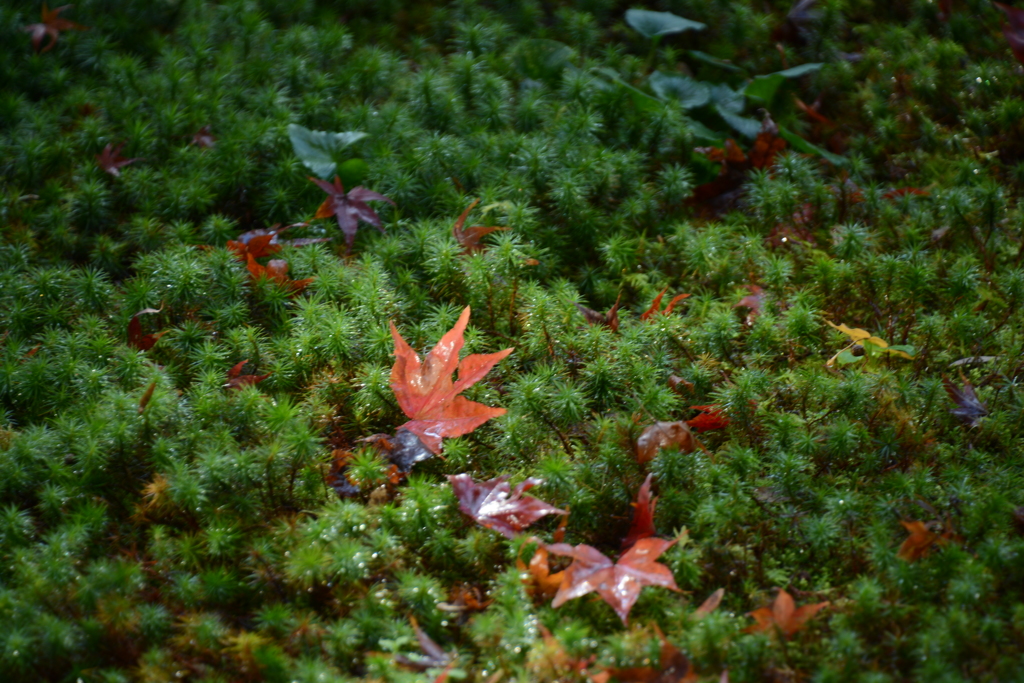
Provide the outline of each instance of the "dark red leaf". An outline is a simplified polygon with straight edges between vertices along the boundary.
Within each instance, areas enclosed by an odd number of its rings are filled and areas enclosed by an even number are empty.
[[[547,547],[550,553],[571,557],[573,561],[566,570],[562,584],[552,603],[555,608],[567,601],[595,591],[614,609],[624,623],[644,586],[659,586],[678,591],[673,575],[667,566],[655,560],[675,542],[656,538],[646,538],[639,541],[615,563],[591,546],[583,544],[574,547],[566,544],[554,544]]]
[[[977,426],[981,419],[989,414],[987,407],[983,404],[977,396],[973,386],[966,378],[962,376],[963,388],[957,388],[948,378],[944,378],[944,385],[949,398],[958,406],[950,411],[950,412],[964,422],[973,427]]]
[[[214,148],[217,139],[211,133],[209,125],[205,125],[195,133],[192,139],[192,143],[200,147],[207,148]]]
[[[692,419],[687,421],[688,425],[699,433],[706,431],[721,429],[725,428],[731,421],[723,414],[721,405],[702,405],[700,406],[690,406],[690,409],[695,409],[701,411],[701,414]]]
[[[601,313],[578,303],[574,304],[590,325],[604,325],[610,328],[613,332],[617,332],[619,327],[618,308],[619,310],[619,297],[614,304],[606,313]]]
[[[243,368],[249,360],[243,360],[228,370],[227,375],[228,380],[222,387],[231,390],[238,390],[247,385],[254,385],[264,380],[271,375],[270,373],[263,375],[241,374]]]
[[[423,653],[414,659],[403,655],[395,655],[396,663],[416,671],[425,671],[432,668],[439,668],[448,667],[454,659],[452,655],[446,652],[419,627],[415,617],[410,617],[411,622],[419,645]]]
[[[121,156],[120,152],[124,146],[124,142],[115,147],[109,142],[100,154],[95,155],[98,165],[106,172],[116,177],[120,177],[120,168],[139,160],[138,158],[127,159]]]
[[[507,227],[491,226],[472,226],[464,229],[465,223],[471,210],[478,204],[479,200],[475,199],[464,211],[459,217],[453,225],[452,231],[453,235],[457,241],[464,249],[468,253],[475,251],[481,251],[484,247],[480,243],[481,238],[493,232],[498,231],[507,230]]]
[[[140,316],[156,314],[160,313],[162,309],[158,309],[146,308],[133,315],[128,324],[128,345],[142,351],[146,351],[152,348],[162,336],[166,334],[167,330],[152,334],[143,334],[142,326]]]
[[[764,301],[764,293],[762,287],[755,285],[745,285],[746,289],[751,292],[734,305],[734,308],[745,307],[749,309],[746,321],[748,325],[752,325],[757,316],[760,314]]]
[[[371,201],[385,201],[395,206],[394,202],[388,197],[361,187],[354,188],[346,193],[339,176],[335,176],[334,184],[312,177],[308,178],[326,192],[328,196],[318,209],[314,217],[316,219],[334,216],[345,237],[347,247],[352,248],[360,221],[370,224],[384,232],[380,219],[366,202]]]
[[[692,452],[696,448],[697,444],[687,423],[682,421],[669,422],[665,421],[659,421],[645,428],[636,442],[638,464],[643,464],[653,459],[661,449],[670,446],[676,446],[683,452]]]
[[[628,534],[621,545],[623,550],[627,549],[642,539],[654,536],[656,532],[654,525],[654,517],[657,498],[651,498],[651,486],[654,475],[649,473],[638,493],[634,508],[634,514],[631,526]]]
[[[664,310],[660,310],[661,301],[668,288],[666,287],[657,295],[648,309],[641,316],[641,320],[645,321],[657,315],[668,315],[673,311],[675,306],[681,301],[689,297],[691,295],[686,293],[677,295],[671,300]]]
[[[42,6],[41,23],[31,24],[22,29],[30,34],[33,47],[36,53],[47,52],[55,46],[61,31],[74,30],[83,31],[89,28],[70,20],[60,17],[60,13],[74,6],[70,4],[49,10],[45,1]],[[43,48],[42,42],[47,36],[51,39]]]
[[[479,483],[474,482],[469,474],[448,475],[459,504],[460,510],[483,526],[497,531],[508,538],[514,538],[518,532],[547,514],[567,514],[566,512],[530,496],[523,495],[526,491],[543,482],[534,478],[528,478],[511,490],[507,481],[509,477],[505,475]]]

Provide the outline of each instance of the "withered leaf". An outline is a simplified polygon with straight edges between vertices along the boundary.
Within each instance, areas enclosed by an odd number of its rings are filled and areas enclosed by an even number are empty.
[[[247,268],[253,280],[264,278],[271,280],[288,289],[295,295],[300,292],[316,278],[307,278],[299,280],[292,280],[287,277],[289,267],[287,261],[280,259],[272,259],[264,266],[258,263],[251,253],[246,253]]]
[[[574,304],[590,325],[603,325],[609,327],[613,332],[617,332],[619,327],[619,320],[618,315],[620,296],[613,306],[605,313],[601,313],[577,303]]]
[[[150,401],[154,392],[157,383],[154,379],[147,388],[140,399],[138,410],[138,414],[142,414],[144,412]]]
[[[722,429],[730,424],[729,418],[724,414],[722,406],[712,404],[708,405],[690,406],[690,409],[700,410],[700,414],[687,422],[690,428],[697,431],[698,433],[713,430]]]
[[[146,351],[152,348],[162,336],[166,334],[167,330],[162,331],[158,333],[144,334],[142,327],[140,316],[157,314],[161,312],[163,308],[159,309],[146,308],[134,314],[130,320],[128,326],[128,345],[142,351]]]
[[[371,201],[385,201],[395,206],[391,199],[379,193],[368,190],[360,186],[353,188],[346,193],[339,176],[335,175],[334,184],[312,177],[308,178],[326,192],[328,196],[318,209],[314,217],[316,219],[334,216],[339,227],[344,235],[348,248],[354,243],[360,220],[376,227],[383,233],[384,231],[380,218],[366,202]]]
[[[589,545],[581,544],[574,547],[566,544],[554,544],[547,546],[550,553],[574,558],[572,564],[566,569],[562,584],[552,603],[555,609],[568,600],[580,597],[594,591],[612,607],[624,623],[644,586],[659,586],[678,591],[673,575],[667,566],[655,560],[676,542],[655,538],[646,538],[639,541],[614,564],[608,557]]]
[[[669,315],[677,304],[691,295],[687,293],[680,294],[672,298],[664,310],[660,310],[661,301],[668,288],[666,287],[657,295],[648,309],[641,316],[641,320],[648,320],[658,315]]]
[[[636,502],[634,504],[634,515],[630,529],[622,545],[623,551],[642,539],[654,536],[656,532],[654,525],[654,517],[657,499],[651,497],[651,486],[654,474],[648,474],[638,493]]]
[[[41,22],[26,26],[22,29],[30,34],[32,45],[36,53],[43,53],[49,51],[55,46],[61,31],[74,30],[83,31],[89,28],[58,15],[64,11],[71,8],[72,4],[61,6],[49,11],[46,1],[42,4]],[[51,39],[43,48],[42,43],[47,36]]]
[[[531,496],[522,495],[529,489],[542,483],[538,478],[528,478],[511,490],[505,475],[479,483],[473,481],[469,474],[448,475],[459,504],[460,510],[483,526],[497,531],[508,538],[514,538],[518,532],[544,516],[550,514],[567,514],[566,512]]]
[[[396,360],[391,373],[391,385],[402,411],[411,419],[400,427],[415,434],[432,453],[441,453],[442,437],[460,436],[471,432],[488,420],[504,414],[506,409],[486,406],[457,395],[483,378],[492,367],[512,352],[511,348],[490,354],[471,354],[460,362],[459,354],[464,344],[464,332],[470,318],[470,307],[466,306],[454,327],[444,335],[422,362],[417,354],[405,341],[391,322],[391,332],[395,345]],[[452,382],[452,374],[458,369],[458,381]]]
[[[694,618],[701,619],[705,617],[715,610],[719,605],[724,596],[725,588],[719,588],[708,597],[696,610],[694,614]]]
[[[452,233],[457,241],[467,253],[484,250],[484,246],[479,242],[483,237],[493,232],[507,230],[507,227],[495,226],[472,226],[465,228],[464,226],[469,214],[475,206],[480,202],[476,198],[464,211],[459,217],[453,225]]]
[[[228,370],[227,375],[227,381],[222,387],[231,390],[238,390],[247,385],[254,385],[264,380],[271,375],[270,373],[262,375],[241,374],[244,367],[249,361],[244,359]]]
[[[947,377],[943,378],[945,390],[957,407],[950,410],[953,415],[972,427],[976,427],[982,418],[987,416],[989,412],[987,408],[978,397],[973,386],[967,378],[961,375],[963,386],[959,388]]]
[[[675,446],[684,452],[692,452],[697,446],[696,442],[690,429],[686,422],[680,421],[670,422],[662,421],[646,427],[642,432],[636,443],[638,463],[643,464],[653,459],[663,447]]]
[[[116,177],[120,177],[120,168],[139,160],[138,158],[132,158],[128,159],[121,156],[121,151],[124,147],[124,143],[119,144],[115,147],[109,142],[100,154],[95,155],[98,165],[106,172]]]
[[[796,608],[794,600],[784,589],[780,589],[778,594],[772,606],[761,608],[748,614],[755,619],[756,623],[748,627],[744,632],[762,632],[776,629],[787,639],[803,628],[807,622],[821,610],[830,604],[828,601],[817,603]]]

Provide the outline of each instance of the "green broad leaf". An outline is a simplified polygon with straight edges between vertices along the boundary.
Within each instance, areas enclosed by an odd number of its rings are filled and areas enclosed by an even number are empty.
[[[766,107],[770,105],[781,85],[785,82],[785,78],[777,73],[765,76],[757,76],[745,86],[742,92],[746,97],[750,98],[759,104]]]
[[[743,93],[735,91],[727,85],[723,84],[715,84],[710,87],[710,99],[717,107],[732,114],[741,114],[745,107],[745,99]]]
[[[730,72],[739,73],[744,73],[743,69],[731,63],[699,50],[689,50],[688,53],[693,58],[706,63]]]
[[[648,38],[673,34],[691,30],[703,30],[707,26],[703,23],[689,20],[669,12],[660,12],[637,9],[626,10],[625,17],[626,23],[642,35]]]
[[[908,359],[914,359],[915,355],[915,347],[912,345],[891,345],[884,350],[892,355],[896,355]]]
[[[358,131],[351,131],[335,133],[331,132],[311,130],[297,124],[290,124],[287,129],[295,153],[306,167],[315,175],[324,179],[330,179],[337,171],[337,156],[346,147],[366,137],[366,133]]]
[[[848,349],[839,353],[836,357],[836,361],[840,364],[845,365],[855,363],[863,360],[864,356],[856,356]]]
[[[594,69],[595,73],[608,79],[613,83],[626,90],[630,95],[635,106],[642,111],[650,111],[658,109],[664,106],[659,100],[627,83],[621,78],[619,74],[612,69],[605,67]]]
[[[711,98],[710,88],[705,83],[680,75],[670,75],[655,71],[650,77],[648,82],[652,90],[662,99],[678,100],[684,109],[698,108],[707,104]]]
[[[719,105],[715,105],[716,111],[719,115],[729,126],[742,135],[750,139],[755,139],[760,131],[762,125],[760,121],[733,113],[725,110]]]
[[[772,76],[776,75],[791,79],[795,79],[820,70],[824,64],[822,63],[807,63],[769,74]]]
[[[844,157],[832,153],[802,138],[783,126],[779,125],[779,136],[788,142],[795,150],[808,154],[813,154],[822,157],[834,165],[840,167],[846,167],[847,161]]]
[[[724,142],[726,136],[712,130],[699,121],[693,119],[689,119],[688,124],[695,137],[702,140],[713,143],[714,146],[721,146]],[[700,159],[706,160],[705,155],[695,155]],[[717,169],[717,164],[714,165]]]
[[[521,76],[539,81],[543,81],[558,78],[566,67],[570,65],[573,52],[572,48],[562,42],[545,39],[528,39],[520,42],[514,52],[513,64]]]

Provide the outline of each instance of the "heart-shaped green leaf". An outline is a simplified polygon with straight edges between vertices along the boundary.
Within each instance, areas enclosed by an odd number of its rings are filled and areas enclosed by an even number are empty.
[[[335,133],[331,132],[311,130],[297,124],[290,124],[287,129],[295,153],[307,168],[319,177],[327,179],[334,175],[337,169],[337,154],[346,147],[364,138],[368,134],[357,131],[351,131]]]
[[[678,33],[690,30],[703,30],[707,26],[700,22],[689,20],[669,12],[659,12],[636,9],[629,9],[625,14],[626,23],[645,37],[650,38]]]
[[[655,71],[650,77],[648,82],[652,90],[662,99],[673,99],[678,100],[684,109],[698,108],[707,104],[711,97],[710,89],[707,84],[681,75],[670,75]]]

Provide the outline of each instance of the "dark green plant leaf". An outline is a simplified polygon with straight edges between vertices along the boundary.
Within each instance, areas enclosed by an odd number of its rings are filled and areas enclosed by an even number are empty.
[[[692,57],[698,60],[730,72],[739,73],[744,73],[743,69],[727,61],[721,59],[702,51],[696,50],[689,50],[688,54]]]
[[[681,75],[670,75],[655,71],[649,78],[649,85],[658,97],[678,100],[684,109],[690,109],[702,107],[710,101],[711,96],[710,89],[707,84]]]
[[[836,360],[838,363],[843,365],[855,363],[861,361],[864,357],[863,355],[859,356],[854,355],[849,349],[841,351],[837,356]]]
[[[769,75],[778,75],[785,78],[794,79],[820,70],[824,64],[822,63],[807,63],[779,71]]]
[[[346,147],[366,137],[366,133],[358,131],[350,131],[335,133],[331,132],[311,130],[297,124],[289,124],[288,133],[295,153],[307,168],[320,178],[328,178],[336,173],[338,168],[337,159],[338,153]]]
[[[669,12],[659,12],[637,9],[629,9],[625,14],[625,22],[645,37],[650,38],[678,33],[690,30],[703,30],[707,26],[702,23],[686,19]]]
[[[595,69],[594,73],[598,74],[608,79],[618,86],[627,90],[631,97],[635,106],[642,111],[651,111],[664,107],[659,100],[627,83],[611,68],[604,67]]]
[[[750,98],[763,106],[769,106],[774,98],[780,86],[785,82],[785,78],[779,74],[771,74],[766,76],[758,76],[748,83],[742,91],[745,96]]]
[[[755,119],[738,115],[726,110],[720,105],[716,105],[715,110],[724,121],[737,132],[750,139],[755,139],[760,131],[761,127],[761,122]]]
[[[813,154],[822,157],[834,165],[841,167],[847,166],[847,160],[843,157],[830,152],[810,142],[782,126],[779,124],[779,136],[787,141],[795,150],[808,154]]]
[[[743,93],[735,91],[727,85],[723,84],[713,84],[710,89],[710,99],[718,108],[731,114],[741,114],[745,106],[745,99]]]
[[[525,78],[541,81],[548,80],[559,77],[564,69],[569,66],[573,51],[569,46],[557,41],[545,39],[528,39],[520,42],[515,51],[513,63],[519,74]]]

